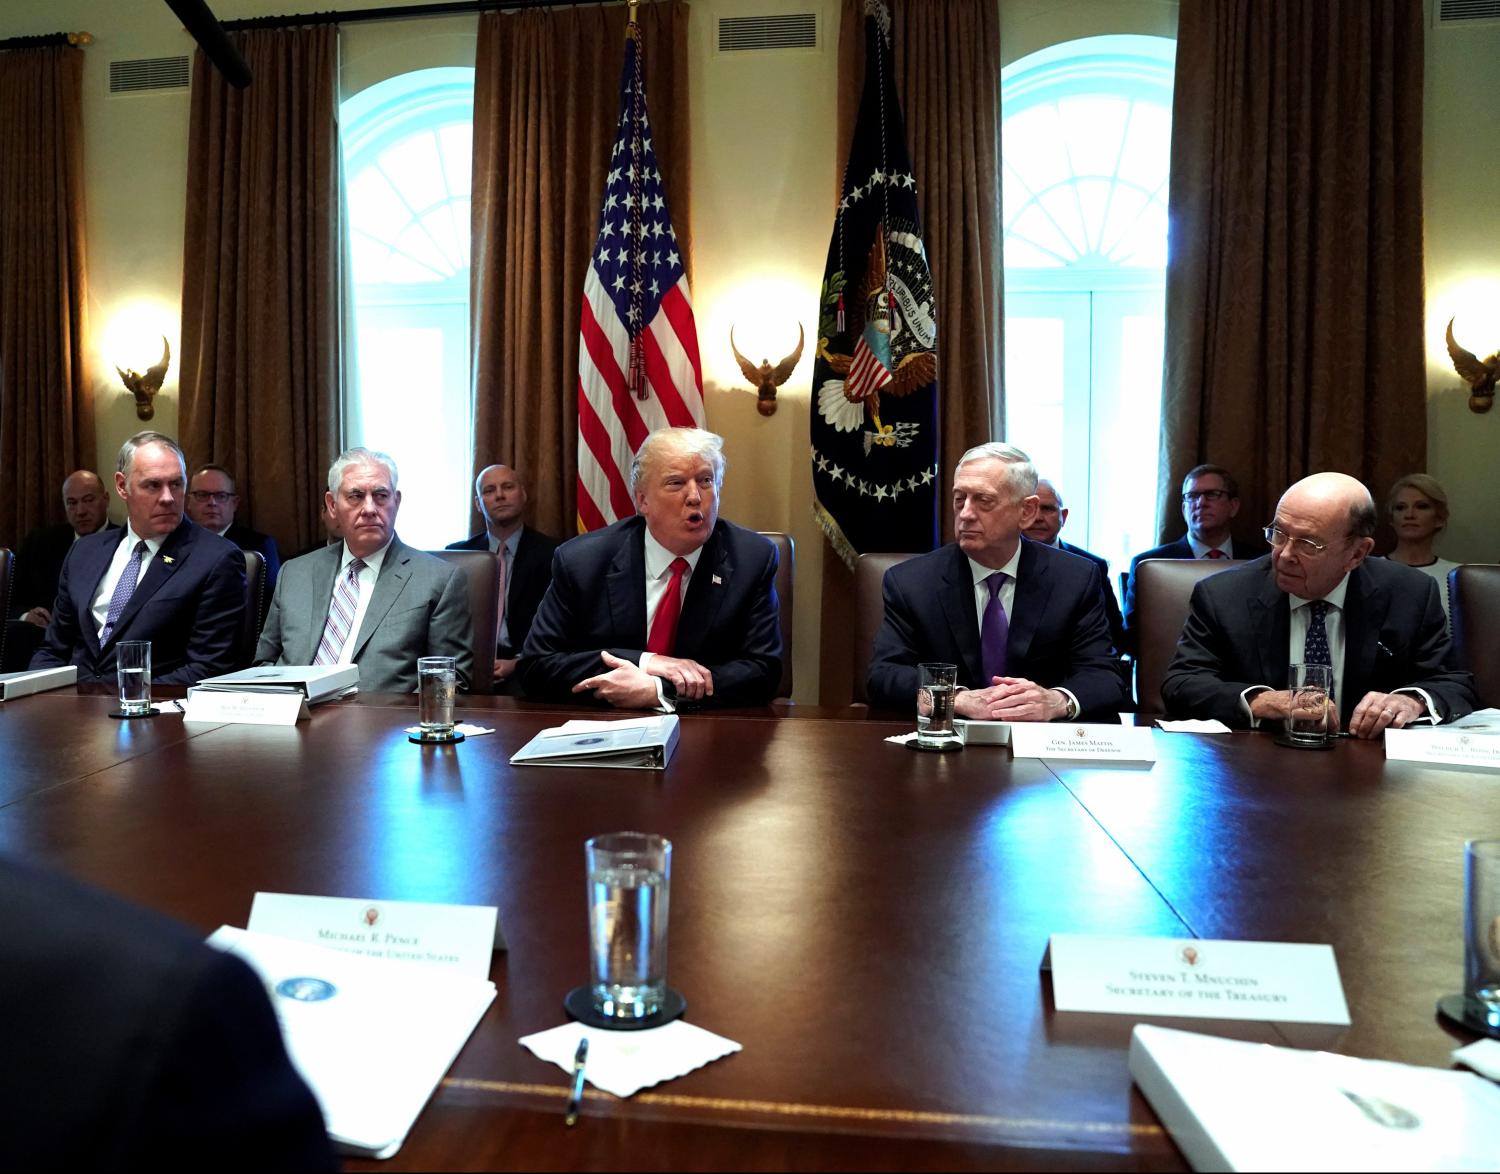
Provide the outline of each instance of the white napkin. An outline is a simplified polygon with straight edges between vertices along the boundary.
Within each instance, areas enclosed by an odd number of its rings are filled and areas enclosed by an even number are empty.
[[[918,733],[914,731],[904,734],[891,736],[884,739],[887,742],[903,746],[917,738]]]
[[[461,722],[454,725],[454,730],[469,737],[495,733],[494,729],[484,727],[471,723]],[[421,734],[421,727],[407,727],[404,732],[411,734]]]
[[[596,1087],[617,1096],[626,1098],[643,1088],[674,1079],[722,1057],[741,1050],[741,1044],[679,1020],[657,1028],[632,1031],[616,1031],[593,1028],[574,1021],[522,1038],[517,1042],[570,1075],[578,1043],[586,1035],[590,1041],[584,1077]]]
[[[1218,733],[1228,733],[1232,732],[1230,727],[1216,719],[1195,719],[1173,720],[1158,719],[1156,725],[1161,729],[1168,732]]]
[[[1454,1061],[1469,1067],[1488,1079],[1500,1081],[1500,1041],[1492,1039],[1481,1039],[1451,1053]]]

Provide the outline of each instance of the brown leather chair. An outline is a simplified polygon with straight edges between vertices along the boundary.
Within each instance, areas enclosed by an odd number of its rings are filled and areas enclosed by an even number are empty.
[[[244,558],[246,577],[246,606],[242,624],[242,653],[239,659],[242,666],[249,666],[253,661],[266,609],[265,592],[265,558],[257,552],[245,550],[242,554]]]
[[[1460,664],[1473,674],[1479,706],[1484,707],[1500,707],[1500,564],[1466,564],[1451,570],[1448,577],[1453,638]]]
[[[6,623],[10,620],[11,606],[10,601],[13,575],[14,555],[9,548],[0,547],[0,664],[4,664],[4,648],[5,642],[4,631]]]
[[[473,670],[469,688],[472,693],[490,693],[493,688],[493,669],[499,626],[498,604],[499,572],[496,556],[489,551],[445,550],[427,552],[459,567],[467,577],[472,624]]]
[[[1161,687],[1188,615],[1192,591],[1199,581],[1211,575],[1241,564],[1246,560],[1217,559],[1150,559],[1137,564],[1135,571],[1137,614],[1136,690],[1138,711],[1144,714],[1161,714],[1166,711],[1161,696]]]
[[[775,584],[779,602],[779,622],[783,651],[783,669],[776,697],[790,698],[793,687],[793,620],[795,545],[791,536],[783,532],[760,532],[778,549],[779,561]]]
[[[859,556],[855,570],[853,665],[852,691],[854,702],[867,704],[866,679],[874,641],[883,619],[883,578],[888,569],[912,557],[910,553],[871,553]]]

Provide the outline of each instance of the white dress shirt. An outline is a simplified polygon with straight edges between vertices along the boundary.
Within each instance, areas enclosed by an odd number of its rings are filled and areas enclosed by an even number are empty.
[[[1195,558],[1200,559],[1206,558],[1211,550],[1220,550],[1226,558],[1234,558],[1232,538],[1226,537],[1225,541],[1221,544],[1214,546],[1201,542],[1189,533],[1187,537]]]
[[[127,520],[122,538],[96,591],[91,608],[97,636],[101,636],[115,589],[141,538]],[[147,554],[141,563],[137,580],[137,589],[144,578],[151,561],[155,558],[168,535],[155,538],[146,538]]]
[[[348,635],[340,652],[337,664],[349,664],[353,662],[353,656],[359,633],[370,603],[384,558],[391,544],[388,540],[386,545],[364,558],[365,565],[358,573],[359,590],[357,604]],[[344,542],[338,573],[334,581],[333,593],[337,592],[339,583],[347,573],[348,567],[355,557]],[[331,608],[332,593],[329,600]]]
[[[1000,602],[1006,616],[1008,629],[1012,616],[1018,569],[1022,544],[1018,542],[1016,549],[1011,558],[1000,568],[986,567],[972,559],[968,559],[972,576],[977,626],[976,631],[982,633],[984,613],[991,597],[987,581],[997,571],[1005,575],[998,593]],[[1080,711],[1079,702],[1067,688],[1057,687],[1056,691],[1064,694],[1069,707],[1063,719],[1070,720],[1076,717]],[[1007,663],[1007,675],[1013,675]],[[984,687],[990,687],[987,681]]]

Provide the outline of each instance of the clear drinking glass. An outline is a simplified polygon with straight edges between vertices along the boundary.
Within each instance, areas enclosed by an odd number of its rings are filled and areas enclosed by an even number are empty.
[[[1465,845],[1465,996],[1479,1004],[1482,1014],[1493,1024],[1500,1025],[1500,840],[1472,840]]]
[[[1288,740],[1308,745],[1322,745],[1328,740],[1332,699],[1332,667],[1320,664],[1291,664],[1289,668],[1288,690],[1289,694],[1288,710],[1285,722],[1285,733]]]
[[[450,655],[418,658],[419,690],[419,724],[422,737],[444,738],[452,735],[454,723],[454,708],[457,686],[456,659]]]
[[[116,646],[117,674],[120,712],[128,717],[143,716],[151,712],[151,689],[152,667],[150,641],[121,641]]]
[[[623,1019],[645,1018],[659,1011],[666,991],[667,947],[671,843],[661,836],[631,832],[598,835],[585,843],[591,950],[590,989],[595,1010],[607,1017]]]
[[[957,665],[941,663],[923,663],[918,665],[919,685],[917,696],[917,741],[923,746],[935,748],[955,747],[962,744],[954,725],[954,704],[956,693]]]

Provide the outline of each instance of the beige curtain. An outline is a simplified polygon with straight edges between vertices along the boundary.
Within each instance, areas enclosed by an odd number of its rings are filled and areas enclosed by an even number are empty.
[[[533,525],[562,538],[576,532],[576,459],[579,322],[584,277],[596,235],[610,145],[615,135],[627,13],[625,6],[588,7],[482,15],[476,63],[473,170],[471,302],[476,469],[497,461],[511,464],[528,478]],[[674,0],[639,7],[647,97],[655,149],[668,192],[668,205],[684,258],[691,266],[686,3]]]
[[[181,439],[190,462],[219,461],[236,471],[248,509],[247,523],[272,534],[289,552],[305,548],[324,536],[318,517],[328,467],[341,442],[341,207],[337,129],[337,28],[325,26],[247,31],[234,36],[255,78],[244,91],[229,87],[200,51],[195,55],[190,126],[182,315]]]
[[[1339,470],[1363,479],[1379,500],[1394,478],[1426,466],[1426,421],[1423,331],[1422,202],[1423,5],[1420,0],[1183,0],[1180,11],[1170,184],[1167,342],[1159,519],[1164,539],[1180,530],[1176,496],[1185,470],[1204,460],[1224,464],[1238,474],[1249,526],[1265,523],[1284,487],[1312,471]]]
[[[68,472],[96,464],[93,391],[86,351],[87,318],[81,96],[83,50],[61,46],[0,51],[0,480],[0,545],[15,545],[31,528],[59,518],[60,488]]]

